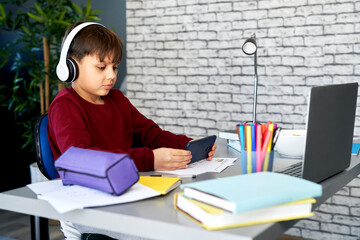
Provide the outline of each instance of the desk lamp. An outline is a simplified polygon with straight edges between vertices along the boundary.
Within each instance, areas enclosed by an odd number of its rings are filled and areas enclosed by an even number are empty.
[[[256,121],[256,115],[257,95],[257,87],[258,83],[257,72],[257,45],[256,41],[255,32],[252,36],[245,41],[242,47],[243,52],[248,55],[253,55],[254,53],[254,74],[255,72],[254,79],[254,88],[253,107],[253,115],[252,122],[255,123]]]

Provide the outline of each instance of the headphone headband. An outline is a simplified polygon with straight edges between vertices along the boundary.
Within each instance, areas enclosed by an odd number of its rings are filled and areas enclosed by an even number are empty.
[[[102,24],[94,22],[87,22],[80,24],[77,26],[69,33],[64,42],[61,50],[59,62],[56,69],[56,73],[58,77],[61,81],[66,81],[71,82],[75,80],[76,78],[76,74],[71,74],[74,76],[68,76],[71,75],[69,69],[67,65],[67,62],[68,52],[72,41],[78,32],[82,30],[84,28],[90,25],[99,25],[103,26]]]

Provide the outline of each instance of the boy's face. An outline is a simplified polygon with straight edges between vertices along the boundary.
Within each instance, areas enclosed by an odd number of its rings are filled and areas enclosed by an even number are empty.
[[[80,62],[76,61],[78,65],[79,73],[78,77],[72,84],[73,87],[78,94],[83,98],[88,101],[92,103],[99,104],[103,103],[101,96],[104,96],[108,94],[110,90],[114,85],[117,77],[118,65],[112,62],[110,58],[106,57],[102,63],[96,54],[85,56]]]

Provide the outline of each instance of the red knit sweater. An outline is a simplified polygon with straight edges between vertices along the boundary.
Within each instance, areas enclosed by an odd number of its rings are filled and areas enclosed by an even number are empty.
[[[49,117],[48,130],[48,135],[52,151],[56,159],[71,146],[129,154],[134,161],[139,171],[147,171],[154,170],[154,156],[152,150],[161,147],[169,147],[173,148],[184,149],[186,144],[191,139],[183,135],[176,135],[168,131],[164,131],[156,124],[151,120],[142,115],[119,90],[112,89],[107,96],[103,97],[104,105],[98,105],[88,102],[79,96],[72,87],[61,90],[51,104],[48,113]],[[144,146],[139,148],[133,148],[133,146]]]

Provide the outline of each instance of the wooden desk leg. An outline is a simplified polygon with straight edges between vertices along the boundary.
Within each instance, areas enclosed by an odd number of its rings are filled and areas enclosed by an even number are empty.
[[[34,240],[49,240],[49,232],[48,219],[36,216],[30,216],[31,234],[31,239]]]

